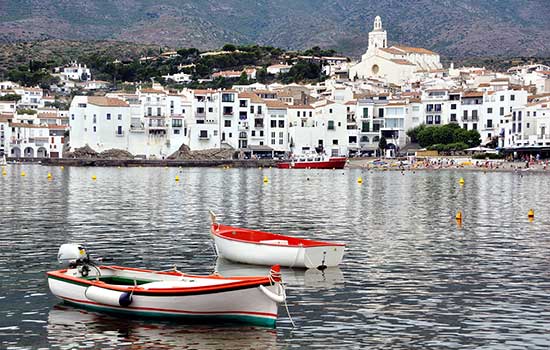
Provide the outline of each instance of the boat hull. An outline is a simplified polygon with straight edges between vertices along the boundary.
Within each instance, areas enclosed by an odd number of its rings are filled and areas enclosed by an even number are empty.
[[[334,157],[326,161],[310,161],[298,162],[300,161],[292,162],[286,162],[278,163],[277,167],[281,169],[338,169],[342,169],[346,166],[347,158],[343,157]]]
[[[277,264],[287,267],[308,268],[331,267],[339,265],[343,257],[345,245],[330,245],[309,247],[301,246],[296,247],[267,244],[251,243],[227,239],[214,234],[214,240],[218,256],[232,261],[249,264],[270,266]]]
[[[229,290],[217,292],[209,292],[205,294],[179,295],[151,295],[133,294],[131,304],[127,306],[119,306],[90,299],[87,289],[98,287],[85,282],[81,283],[73,280],[67,280],[54,276],[48,276],[48,283],[52,294],[69,304],[102,312],[123,314],[143,317],[158,318],[201,319],[205,321],[228,322],[238,322],[271,327],[275,327],[277,316],[277,303],[266,296],[258,286],[253,286],[236,290]],[[272,292],[277,293],[277,286],[266,286]],[[106,293],[113,291],[106,289]]]

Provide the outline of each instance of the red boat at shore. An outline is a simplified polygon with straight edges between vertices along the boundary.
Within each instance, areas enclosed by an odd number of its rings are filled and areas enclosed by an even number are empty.
[[[315,155],[311,156],[302,156],[291,159],[277,164],[278,169],[343,169],[345,166],[347,161],[347,157],[330,157],[322,155]]]

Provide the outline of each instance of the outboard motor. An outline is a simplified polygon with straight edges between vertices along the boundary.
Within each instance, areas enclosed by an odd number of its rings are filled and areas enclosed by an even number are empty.
[[[90,265],[94,266],[89,257],[89,255],[82,244],[69,243],[67,244],[62,244],[59,249],[57,257],[59,263],[63,265],[63,267],[68,268],[77,268],[81,275],[84,277],[88,276],[90,269]]]

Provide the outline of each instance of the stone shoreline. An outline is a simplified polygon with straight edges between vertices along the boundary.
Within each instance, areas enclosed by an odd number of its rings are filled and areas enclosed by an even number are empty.
[[[239,168],[276,167],[278,160],[267,159],[247,160],[219,159],[203,160],[154,160],[132,159],[111,159],[91,158],[83,159],[55,158],[40,159],[42,165],[51,166],[79,166],[90,167],[94,166],[99,167],[184,167],[221,167],[226,166]]]

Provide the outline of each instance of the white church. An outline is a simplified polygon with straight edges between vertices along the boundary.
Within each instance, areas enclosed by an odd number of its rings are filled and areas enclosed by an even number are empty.
[[[387,47],[387,33],[383,28],[380,16],[376,16],[374,23],[374,28],[369,34],[368,50],[363,54],[360,62],[350,68],[348,77],[352,80],[356,79],[377,78],[387,81],[388,83],[401,84],[414,79],[417,72],[423,72],[441,69],[440,57],[438,54],[426,49],[399,45]]]

